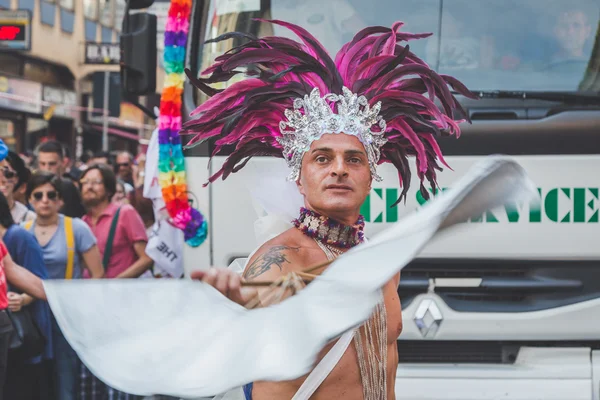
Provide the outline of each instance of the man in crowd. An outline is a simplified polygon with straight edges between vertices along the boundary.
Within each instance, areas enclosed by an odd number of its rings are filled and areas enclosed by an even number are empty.
[[[65,176],[71,179],[76,182],[78,181],[81,175],[81,170],[77,167],[75,158],[71,156],[69,149],[65,147],[64,150],[65,167],[64,171]]]
[[[116,191],[116,177],[112,169],[106,164],[93,165],[84,171],[80,180],[83,202],[87,211],[83,219],[90,227],[96,238],[102,257],[106,278],[137,278],[150,268],[152,261],[145,252],[146,245],[148,240],[145,226],[140,216],[131,205],[119,205],[110,202]],[[120,392],[107,386],[95,377],[86,367],[82,366],[81,376],[82,380],[81,395],[81,400],[110,399],[138,399],[138,397]]]
[[[100,164],[107,165],[111,164],[110,162],[110,158],[111,158],[109,153],[105,151],[100,151],[95,153],[93,157],[90,165]]]
[[[131,153],[127,152],[122,152],[117,155],[116,159],[115,170],[119,178],[124,182],[134,187],[133,176],[133,157]]]
[[[41,144],[38,148],[38,166],[40,170],[49,172],[61,177],[62,183],[62,197],[64,204],[60,213],[70,217],[82,217],[85,212],[82,203],[79,191],[74,182],[69,176],[64,174],[65,172],[66,162],[62,145],[56,141],[48,141]]]

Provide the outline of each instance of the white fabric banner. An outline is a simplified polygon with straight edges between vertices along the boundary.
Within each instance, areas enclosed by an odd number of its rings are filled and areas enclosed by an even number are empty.
[[[381,288],[406,265],[440,232],[488,210],[512,202],[529,201],[536,198],[537,191],[520,166],[506,157],[489,157],[476,165],[455,186],[436,197],[417,211],[396,223],[367,242],[357,246],[335,260],[324,273],[296,295],[279,304],[260,309],[248,310],[232,302],[211,286],[187,280],[47,280],[43,282],[50,306],[65,337],[87,367],[100,379],[118,390],[139,395],[163,394],[188,398],[217,395],[250,382],[262,380],[278,381],[295,379],[309,372],[326,344],[366,321],[379,301]]]
[[[146,249],[147,255],[155,262],[154,271],[154,275],[168,276],[176,278],[182,277],[184,272],[183,267],[183,250],[184,236],[183,231],[173,226],[165,220],[158,220],[154,225]]]
[[[155,129],[152,135],[147,149],[144,181],[144,189],[143,194],[145,198],[152,199],[161,198],[162,196],[161,189],[159,184],[158,175],[159,144],[158,141],[158,129]]]

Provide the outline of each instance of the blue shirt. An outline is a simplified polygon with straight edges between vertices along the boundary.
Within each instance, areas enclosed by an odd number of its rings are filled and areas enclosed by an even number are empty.
[[[59,219],[58,228],[46,245],[42,246],[44,261],[50,279],[65,279],[67,259],[67,246],[65,229],[64,224],[64,215],[59,214]],[[96,239],[87,224],[78,218],[73,218],[73,227],[75,250],[73,273],[73,279],[82,279],[82,254],[86,252],[96,244]],[[29,232],[34,233],[35,224],[34,220]]]
[[[25,268],[32,273],[42,279],[48,279],[48,274],[44,263],[42,249],[34,236],[18,225],[12,225],[6,232],[3,239],[11,257],[17,264]],[[45,349],[41,356],[35,357],[28,362],[32,363],[39,363],[42,359],[48,360],[53,358],[53,353],[51,332],[50,311],[48,302],[37,300],[27,306],[31,310],[32,316],[46,339],[46,344]],[[21,292],[15,288],[10,288],[10,291]]]

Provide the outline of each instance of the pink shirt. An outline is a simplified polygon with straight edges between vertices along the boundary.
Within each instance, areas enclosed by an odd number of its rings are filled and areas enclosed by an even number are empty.
[[[130,205],[122,205],[113,242],[112,252],[105,275],[106,278],[113,278],[121,273],[131,266],[138,258],[134,248],[134,243],[142,241],[147,242],[148,240],[144,224],[140,216],[134,208]],[[90,216],[86,214],[82,218],[90,227],[97,240],[97,244],[102,258],[105,249],[113,217],[118,208],[118,205],[111,203],[98,218],[95,226],[92,224]],[[84,276],[89,279],[89,274],[86,269]]]

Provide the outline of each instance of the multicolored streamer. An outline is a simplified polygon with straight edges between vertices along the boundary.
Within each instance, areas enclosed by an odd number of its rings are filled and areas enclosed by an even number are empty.
[[[181,110],[183,86],[185,77],[184,72],[185,53],[192,5],[192,0],[171,0],[165,31],[164,42],[164,65],[166,76],[160,103],[159,128],[159,182],[166,207],[174,225],[183,230],[186,243],[192,247],[196,247],[203,243],[207,234],[207,223],[203,215],[197,210],[191,207],[188,201],[185,166],[179,132],[182,125]]]

